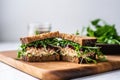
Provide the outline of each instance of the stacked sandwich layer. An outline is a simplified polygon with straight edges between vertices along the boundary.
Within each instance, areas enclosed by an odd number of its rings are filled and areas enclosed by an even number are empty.
[[[21,48],[22,49],[18,51],[18,58],[22,58],[24,61],[35,62],[52,61],[66,61],[78,63],[88,62],[92,62],[96,63],[96,60],[101,59],[103,60],[104,57],[102,53],[100,52],[99,47],[94,47],[96,40],[96,38],[92,37],[82,37],[74,35],[62,33],[59,33],[57,30],[56,32],[52,32],[40,34],[38,35],[32,36],[21,38],[20,39],[22,43]]]

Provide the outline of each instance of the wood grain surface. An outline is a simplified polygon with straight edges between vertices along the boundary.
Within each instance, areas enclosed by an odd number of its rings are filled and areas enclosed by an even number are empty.
[[[66,80],[80,77],[89,75],[96,74],[109,71],[117,69],[120,69],[120,55],[113,56],[112,54],[112,56],[108,55],[106,56],[108,61],[106,62],[101,62],[97,64],[79,64],[67,62],[58,61],[52,62],[25,62],[21,60],[16,60],[17,52],[18,51],[3,51],[5,52],[0,52],[0,61],[5,63],[9,65],[26,73],[43,80]]]

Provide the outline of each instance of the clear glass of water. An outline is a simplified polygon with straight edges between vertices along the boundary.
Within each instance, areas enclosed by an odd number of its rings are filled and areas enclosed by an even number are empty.
[[[31,23],[33,24],[29,24],[28,29],[28,34],[29,36],[33,35],[37,35],[43,33],[50,32],[51,30],[51,24],[49,23]]]

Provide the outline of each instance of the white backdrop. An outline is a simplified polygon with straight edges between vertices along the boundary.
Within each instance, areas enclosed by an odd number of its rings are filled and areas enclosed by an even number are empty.
[[[30,23],[48,22],[52,24],[52,31],[54,31],[58,30],[62,32],[70,33],[74,33],[77,29],[80,30],[83,26],[87,26],[91,20],[98,18],[101,18],[105,20],[109,23],[114,24],[112,23],[116,24],[117,31],[118,31],[120,35],[120,0],[0,0],[1,7],[0,10],[0,21],[1,19],[0,26],[0,40],[3,41],[18,41],[21,36],[26,36],[27,34],[27,27],[29,23]]]

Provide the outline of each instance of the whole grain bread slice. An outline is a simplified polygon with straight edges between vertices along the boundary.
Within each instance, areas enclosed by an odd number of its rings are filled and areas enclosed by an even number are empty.
[[[57,32],[52,32],[44,33],[37,35],[30,36],[26,37],[20,38],[20,41],[23,43],[21,44],[26,44],[39,40],[43,40],[44,39],[58,37],[59,35],[59,31],[55,31]]]
[[[33,56],[24,55],[23,54],[22,59],[23,61],[32,62],[40,62],[53,61],[59,61],[60,59],[60,55],[58,54],[53,54],[55,55],[42,56],[43,57],[37,56],[35,56],[31,55]]]
[[[94,46],[97,39],[94,37],[80,36],[72,34],[59,33],[59,38],[60,38],[72,41],[77,43],[81,45],[82,46]]]
[[[71,57],[73,56],[69,56],[65,55],[67,56],[62,56],[61,59],[63,61],[71,62],[75,63],[79,63],[77,64],[82,63],[86,63],[86,60],[81,57],[75,57],[77,56]],[[89,57],[93,59],[96,59],[95,55],[90,55]],[[92,62],[92,61],[91,60],[91,62]]]
[[[42,40],[48,38],[62,38],[63,39],[72,41],[77,43],[81,45],[82,46],[90,46],[94,45],[97,39],[95,37],[91,37],[79,36],[71,34],[59,33],[59,31],[57,31],[53,32],[43,33],[42,34],[31,36],[20,38],[20,39],[23,45],[24,44],[28,44],[35,41],[40,40]]]

